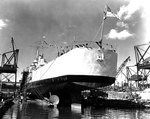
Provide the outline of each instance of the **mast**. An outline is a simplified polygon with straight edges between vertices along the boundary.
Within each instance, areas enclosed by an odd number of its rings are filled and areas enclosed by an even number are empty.
[[[101,26],[102,24],[101,33],[100,42],[99,43],[101,44],[101,48],[102,48],[102,44],[103,38],[104,27],[105,21],[107,17],[115,17],[119,19],[120,20],[117,15],[112,12],[110,8],[106,5],[103,12],[103,18],[102,22]]]
[[[100,44],[101,49],[102,47],[103,36],[104,30],[104,26],[105,20],[105,16],[103,15],[102,25],[101,30],[101,31]]]
[[[107,15],[108,7],[111,12],[110,8],[106,5],[103,12],[103,18],[101,26],[101,31],[100,44],[101,49],[102,47],[102,43],[103,39],[104,29],[105,20],[107,17]]]

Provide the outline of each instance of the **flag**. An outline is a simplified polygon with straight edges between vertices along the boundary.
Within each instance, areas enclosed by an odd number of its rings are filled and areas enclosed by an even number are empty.
[[[104,19],[103,17],[104,21],[107,17],[115,17],[119,19],[120,18],[116,15],[118,14],[115,14],[111,11],[110,6],[109,8],[106,4],[104,11]]]

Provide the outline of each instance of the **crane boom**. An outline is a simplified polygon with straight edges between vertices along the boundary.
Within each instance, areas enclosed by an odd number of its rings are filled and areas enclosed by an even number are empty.
[[[126,65],[129,60],[130,62],[130,55],[120,66],[117,71],[116,77],[117,77]]]

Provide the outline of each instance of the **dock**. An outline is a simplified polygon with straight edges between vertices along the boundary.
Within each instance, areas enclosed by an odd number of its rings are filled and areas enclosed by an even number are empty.
[[[105,93],[107,92],[101,92],[101,90],[98,94],[98,91],[95,91],[93,94],[93,90],[92,92],[87,92],[89,93],[88,96],[86,91],[86,96],[84,95],[82,99],[82,106],[85,107],[90,106],[96,108],[109,108],[130,109],[139,109],[150,108],[149,106],[149,102],[147,101],[142,101],[137,95],[131,96],[130,93],[124,92],[119,92],[113,91],[112,93],[112,91]]]

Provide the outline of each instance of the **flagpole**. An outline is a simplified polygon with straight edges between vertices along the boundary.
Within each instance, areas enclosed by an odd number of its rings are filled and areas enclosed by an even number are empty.
[[[103,35],[104,31],[104,27],[105,19],[105,15],[103,15],[102,26],[101,31],[101,35],[100,39],[101,47],[102,48]]]
[[[119,19],[120,20],[118,17],[119,16],[115,16],[117,15],[113,13],[110,8],[106,5],[104,9],[103,19],[102,24],[101,35],[100,40],[101,48],[102,46],[103,37],[104,29],[105,19],[108,17],[115,17]]]

